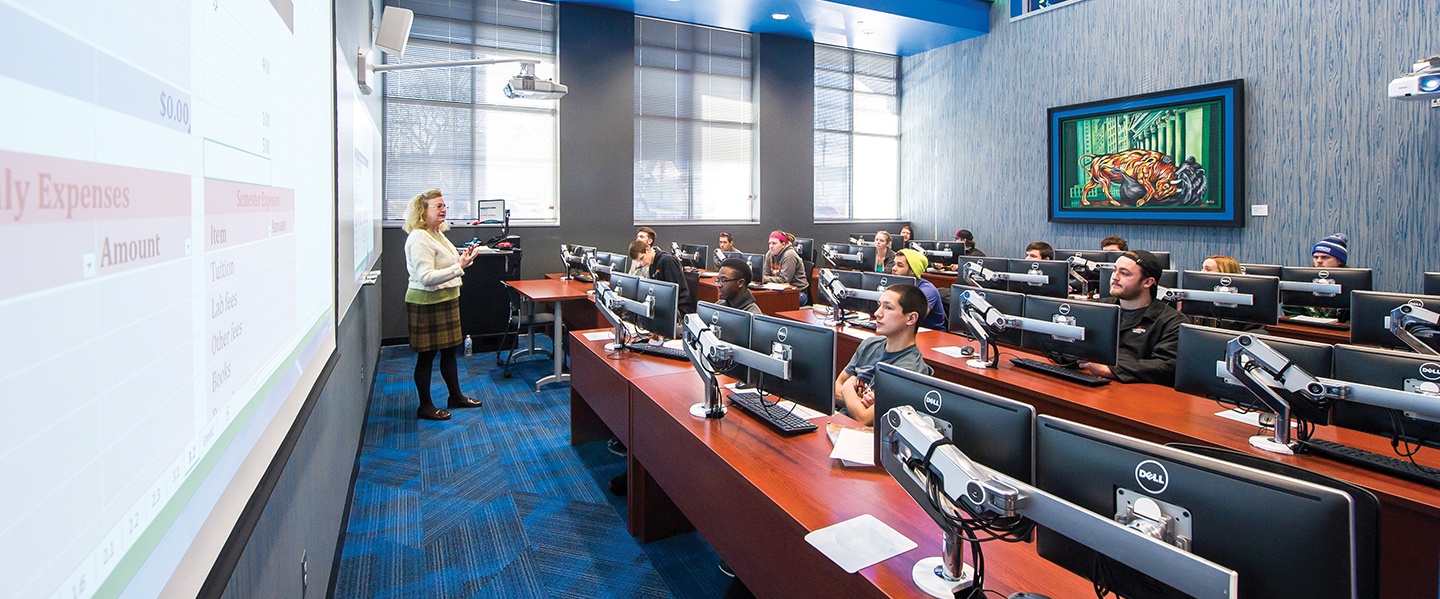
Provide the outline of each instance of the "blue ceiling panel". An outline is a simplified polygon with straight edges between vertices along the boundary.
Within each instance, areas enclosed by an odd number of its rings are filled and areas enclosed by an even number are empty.
[[[644,16],[741,31],[791,36],[827,44],[903,56],[912,55],[988,33],[991,3],[979,0],[554,0],[617,9]],[[789,16],[782,20],[772,18],[776,13]]]

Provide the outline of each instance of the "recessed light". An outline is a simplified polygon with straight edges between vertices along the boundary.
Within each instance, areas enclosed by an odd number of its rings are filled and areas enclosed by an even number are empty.
[[[862,35],[873,35],[879,32],[875,29],[868,28],[861,31]]]
[[[784,20],[788,19],[790,15],[786,13],[776,12],[777,13],[772,13],[771,18],[775,20]]]

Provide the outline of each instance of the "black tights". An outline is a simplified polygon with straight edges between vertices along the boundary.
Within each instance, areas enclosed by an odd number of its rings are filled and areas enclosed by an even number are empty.
[[[440,356],[440,371],[448,389],[450,398],[457,400],[464,396],[459,384],[455,346],[443,349],[419,352],[414,371],[414,379],[422,408],[434,408],[430,390],[433,363],[437,352]]]

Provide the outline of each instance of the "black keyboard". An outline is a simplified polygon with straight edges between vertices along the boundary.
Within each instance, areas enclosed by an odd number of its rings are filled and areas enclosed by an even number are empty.
[[[753,392],[739,392],[726,394],[732,405],[738,407],[765,422],[783,434],[790,435],[812,431],[817,429],[816,425],[791,413],[791,410],[779,407],[772,402],[765,401],[759,393]]]
[[[689,359],[683,348],[669,347],[661,345],[654,345],[644,341],[627,343],[626,348],[634,352],[681,360],[687,360]]]
[[[951,276],[957,276],[957,270],[949,270],[939,269],[932,267],[931,268],[927,268],[925,272],[928,274],[946,275]]]
[[[591,276],[584,274],[577,274],[570,277],[571,280],[580,282],[585,283],[593,283],[593,279]]]
[[[1102,386],[1110,383],[1110,379],[1062,367],[1049,362],[1025,358],[1012,358],[1010,363],[1020,368],[1060,378],[1087,386]]]
[[[847,323],[851,326],[872,331],[876,330],[877,326],[873,320],[865,320],[861,321],[851,321]]]
[[[1324,440],[1312,439],[1304,442],[1304,447],[1312,454],[1324,457],[1433,487],[1440,488],[1440,470],[1416,464],[1400,457],[1378,454]]]

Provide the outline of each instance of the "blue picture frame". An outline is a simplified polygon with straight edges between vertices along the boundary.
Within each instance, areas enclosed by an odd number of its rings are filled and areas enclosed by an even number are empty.
[[[1047,110],[1049,181],[1048,214],[1049,222],[1076,223],[1185,225],[1244,227],[1245,193],[1244,81],[1229,81],[1053,108]]]

